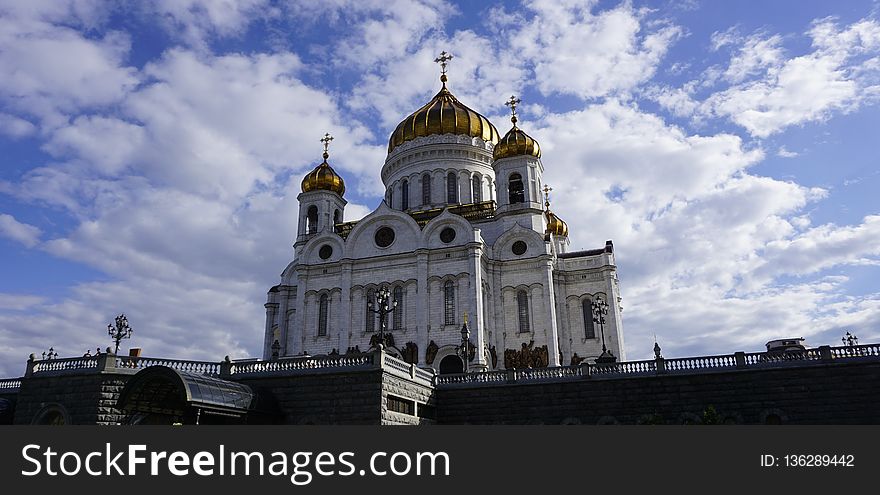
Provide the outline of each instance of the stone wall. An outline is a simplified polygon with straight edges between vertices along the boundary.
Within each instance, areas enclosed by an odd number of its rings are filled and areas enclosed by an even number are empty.
[[[805,366],[614,378],[582,377],[560,381],[502,384],[487,386],[461,385],[440,387],[436,392],[438,424],[615,424],[661,423],[666,424],[700,423],[705,417],[709,422],[753,424],[780,422],[789,424],[880,424],[880,363],[875,360],[843,363],[813,363]]]
[[[391,373],[386,372],[383,377],[382,384],[381,424],[394,425],[419,425],[434,424],[436,415],[435,390],[432,386],[399,377]],[[389,396],[391,396],[391,401],[400,400],[411,402],[413,407],[412,413],[401,413],[393,410],[393,404],[389,403]]]
[[[341,372],[323,372],[307,374],[264,376],[231,379],[250,386],[258,393],[271,395],[275,400],[282,415],[281,422],[288,424],[379,424],[381,420],[382,386],[382,369]]]
[[[124,413],[115,407],[120,394],[131,373],[121,374],[101,372],[29,376],[22,379],[17,399],[14,424],[32,424],[43,412],[55,410],[61,412],[66,424],[116,424],[123,419]]]

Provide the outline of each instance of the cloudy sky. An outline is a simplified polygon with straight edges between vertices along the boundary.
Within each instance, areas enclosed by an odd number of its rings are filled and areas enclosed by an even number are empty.
[[[554,187],[554,209],[571,225],[573,249],[597,248],[614,239],[621,283],[628,355],[635,359],[650,357],[655,333],[667,356],[760,350],[767,339],[803,335],[812,345],[835,344],[848,329],[865,342],[880,340],[880,157],[876,147],[880,122],[880,4],[876,1],[561,1],[454,3],[437,0],[341,0],[276,2],[265,0],[158,0],[152,1],[0,0],[0,377],[21,375],[28,354],[54,348],[67,357],[110,344],[105,326],[124,311],[136,331],[129,345],[143,347],[145,355],[214,360],[258,355],[263,331],[265,293],[291,258],[300,178],[320,160],[322,133],[334,134],[331,163],[347,179],[350,221],[377,207],[382,191],[379,175],[391,129],[438,90],[436,56],[442,49],[453,53],[449,88],[466,104],[488,116],[503,134],[509,128],[504,102],[512,93],[522,96],[521,125],[542,144],[546,181]]]

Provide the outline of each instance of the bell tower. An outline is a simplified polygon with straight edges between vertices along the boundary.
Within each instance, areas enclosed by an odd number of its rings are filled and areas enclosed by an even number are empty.
[[[304,177],[301,184],[302,192],[297,198],[299,202],[299,212],[296,245],[302,244],[315,235],[326,231],[333,232],[335,224],[343,222],[344,209],[347,202],[343,197],[345,186],[343,179],[333,169],[328,163],[330,143],[334,138],[327,132],[321,140],[324,147],[323,162]]]

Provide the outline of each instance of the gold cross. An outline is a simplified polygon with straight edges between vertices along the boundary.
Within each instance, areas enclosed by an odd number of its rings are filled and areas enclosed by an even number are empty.
[[[517,121],[516,112],[516,108],[519,103],[521,103],[520,99],[513,95],[511,95],[510,99],[504,104],[510,107],[512,115],[511,118],[512,123],[515,125]]]
[[[446,52],[442,51],[439,57],[434,60],[437,64],[438,62],[441,66],[441,74],[446,75],[446,68],[448,61],[452,59],[453,55]]]
[[[549,192],[553,190],[550,186],[545,184],[543,190],[545,194],[545,205],[548,210],[549,210],[550,203],[549,198]]]
[[[329,157],[329,155],[328,151],[330,142],[334,139],[329,133],[325,133],[324,137],[319,141],[322,142],[324,147],[324,151],[323,155],[325,160]]]

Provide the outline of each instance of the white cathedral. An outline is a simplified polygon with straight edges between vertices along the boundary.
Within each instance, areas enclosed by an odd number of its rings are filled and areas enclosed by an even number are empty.
[[[381,175],[387,194],[377,209],[356,222],[343,222],[345,182],[328,163],[329,134],[324,136],[324,161],[302,179],[294,258],[281,274],[281,283],[269,289],[266,311],[264,359],[280,359],[308,355],[333,355],[367,351],[379,343],[380,319],[374,311],[376,294],[385,288],[397,305],[386,318],[385,349],[411,363],[443,373],[461,372],[465,367],[460,355],[466,355],[468,370],[561,366],[587,361],[625,358],[618,283],[612,242],[593,250],[569,252],[568,225],[549,209],[548,187],[543,183],[540,145],[517,126],[516,99],[510,98],[512,128],[502,138],[491,121],[460,102],[447,88],[446,62],[452,57],[444,53],[440,56],[442,88],[428,103],[402,121],[392,133]],[[471,333],[467,353],[457,351],[463,346],[460,330],[465,320]]]

